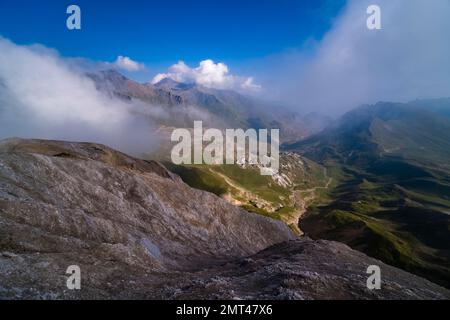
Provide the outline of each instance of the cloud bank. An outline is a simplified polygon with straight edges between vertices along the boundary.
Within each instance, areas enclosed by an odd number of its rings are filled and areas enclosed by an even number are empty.
[[[254,83],[253,77],[242,77],[229,74],[229,67],[223,63],[216,63],[212,60],[208,59],[208,60],[201,61],[198,67],[192,68],[186,65],[183,61],[179,61],[178,63],[171,66],[168,73],[161,73],[155,76],[151,82],[154,84],[165,78],[170,78],[176,81],[181,82],[195,83],[206,87],[220,89],[228,89],[252,91],[258,91],[261,87]]]
[[[270,77],[263,85],[273,88],[273,92],[278,92],[277,99],[287,102],[298,110],[307,111],[313,110],[329,114],[338,114],[362,104],[380,101],[406,101],[421,98],[446,97],[450,95],[450,0],[414,0],[404,1],[382,0],[371,1],[361,0],[350,0],[341,15],[334,23],[332,28],[319,43],[315,43],[308,48],[271,58],[269,71]],[[366,26],[367,15],[366,10],[370,4],[378,4],[381,9],[382,30],[369,30]]]
[[[19,46],[4,38],[0,38],[0,138],[13,137],[55,139],[79,141],[92,141],[106,144],[128,152],[133,152],[148,150],[152,145],[149,125],[131,112],[131,105],[107,96],[96,90],[93,81],[82,73],[77,71],[70,62],[59,57],[57,53],[42,46]]]

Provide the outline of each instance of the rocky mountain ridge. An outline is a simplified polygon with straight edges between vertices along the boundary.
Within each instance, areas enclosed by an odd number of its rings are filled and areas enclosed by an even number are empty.
[[[291,299],[344,298],[416,298],[439,299],[450,297],[449,292],[425,280],[388,266],[338,243],[297,238],[286,225],[281,222],[250,213],[231,205],[212,194],[190,188],[158,163],[135,159],[102,145],[95,144],[34,140],[8,139],[0,143],[0,298],[62,299],[115,298],[188,299],[197,298],[268,298]],[[379,264],[383,271],[384,290],[370,291],[365,287],[367,265]],[[73,291],[67,289],[65,271],[69,265],[79,265],[82,272],[82,290]]]
[[[292,145],[284,146],[326,167],[333,177],[334,184],[329,193],[327,201],[310,208],[302,220],[301,227],[310,237],[344,242],[353,248],[408,271],[427,278],[446,287],[450,288],[450,161],[450,120],[448,116],[450,108],[450,99],[433,99],[401,103],[380,102],[376,104],[362,106],[343,115],[335,124],[318,134]]]
[[[184,126],[191,127],[194,120],[203,120],[206,127],[256,129],[262,128],[267,129],[280,129],[282,140],[286,142],[298,140],[322,129],[331,122],[328,117],[313,113],[302,116],[280,105],[269,104],[254,97],[245,95],[231,90],[222,90],[191,83],[182,83],[166,78],[155,84],[147,83],[139,83],[126,77],[114,70],[104,70],[87,74],[94,82],[98,90],[113,97],[117,97],[126,101],[138,101],[145,104],[151,109],[160,107],[171,116],[152,120],[165,126],[174,127]]]

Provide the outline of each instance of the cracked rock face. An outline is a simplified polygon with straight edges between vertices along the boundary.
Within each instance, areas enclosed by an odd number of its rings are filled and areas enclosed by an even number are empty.
[[[444,298],[449,296],[447,291],[427,281],[390,267],[336,243],[296,238],[287,226],[280,222],[250,213],[233,206],[212,194],[190,188],[158,163],[135,159],[102,145],[95,144],[32,140],[9,139],[0,142],[0,298],[13,299],[29,298],[36,299],[136,298],[170,299],[217,298],[272,298],[295,299],[334,298]],[[365,289],[366,269],[369,264],[381,265],[387,289],[374,292]],[[82,290],[68,290],[66,269],[71,265],[79,265],[82,275]]]

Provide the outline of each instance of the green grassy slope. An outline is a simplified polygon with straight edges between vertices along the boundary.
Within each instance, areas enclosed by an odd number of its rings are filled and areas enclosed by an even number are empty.
[[[214,193],[239,206],[249,211],[287,222],[295,231],[299,231],[295,218],[303,208],[298,202],[303,199],[294,198],[294,193],[313,189],[317,187],[323,187],[328,181],[323,167],[310,160],[302,158],[293,154],[281,154],[280,175],[276,178],[261,175],[259,168],[250,166],[244,168],[238,165],[185,165],[177,166],[169,163],[165,164],[171,171],[179,175],[183,181],[193,187]]]
[[[450,118],[427,109],[427,101],[410,105],[382,103],[373,106],[366,106],[345,115],[334,127],[316,136],[288,147],[328,167],[328,172],[334,173],[334,185],[330,195],[331,201],[325,205],[310,207],[301,224],[301,229],[314,238],[323,238],[345,242],[352,247],[391,264],[428,278],[450,288]]]

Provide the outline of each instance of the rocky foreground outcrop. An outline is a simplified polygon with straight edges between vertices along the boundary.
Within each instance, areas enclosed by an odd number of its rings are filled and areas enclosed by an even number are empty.
[[[449,291],[430,282],[386,265],[338,243],[297,238],[283,223],[247,212],[233,206],[212,194],[190,188],[157,162],[138,160],[99,144],[10,139],[0,142],[0,299],[52,299],[129,298],[155,299],[234,298],[250,299],[393,298],[441,299],[450,297]],[[370,291],[366,287],[367,267],[373,264],[380,265],[382,272],[382,289]],[[81,268],[82,290],[68,290],[66,268],[71,265],[77,265]]]

